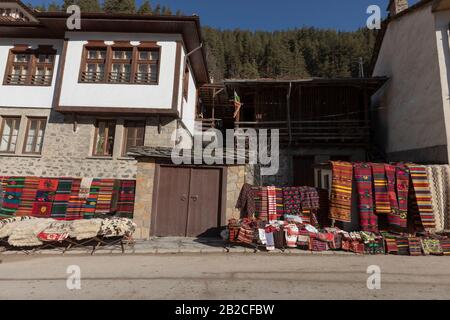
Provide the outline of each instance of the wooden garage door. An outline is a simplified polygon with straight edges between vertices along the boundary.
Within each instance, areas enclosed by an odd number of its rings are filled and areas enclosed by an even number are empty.
[[[160,166],[159,179],[157,186],[156,209],[156,215],[153,221],[152,234],[156,236],[182,236],[192,237],[213,236],[220,224],[221,186],[222,173],[221,169],[211,168],[186,168],[180,167]]]

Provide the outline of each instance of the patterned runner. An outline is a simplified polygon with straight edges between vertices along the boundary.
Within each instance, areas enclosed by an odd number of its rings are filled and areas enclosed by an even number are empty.
[[[338,221],[347,222],[351,222],[352,193],[352,185],[353,167],[351,163],[343,162],[332,162],[333,174],[333,178],[330,208],[330,218]]]
[[[408,169],[403,165],[397,165],[396,170],[396,176],[397,182],[396,187],[397,191],[398,205],[399,212],[397,220],[399,227],[403,229],[407,229],[408,207],[408,197],[410,182],[410,177]]]
[[[374,214],[373,187],[372,167],[368,164],[363,163],[359,163],[354,165],[355,176],[356,184],[358,192],[359,200],[359,211],[361,230],[369,232],[378,232],[378,217]]]
[[[408,165],[410,172],[411,176],[413,193],[412,200],[415,202],[413,207],[417,210],[415,214],[417,226],[420,231],[420,225],[427,231],[433,231],[436,227],[433,210],[431,199],[431,195],[430,188],[428,181],[427,171],[425,166],[413,165]]]
[[[385,168],[385,164],[379,164],[373,163],[372,168],[374,181],[375,199],[375,204],[376,214],[380,215],[381,214],[391,214],[391,208],[389,198],[388,189],[388,185]]]

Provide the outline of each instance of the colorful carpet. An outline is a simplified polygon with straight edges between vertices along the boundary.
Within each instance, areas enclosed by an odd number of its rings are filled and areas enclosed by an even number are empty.
[[[66,218],[67,211],[71,193],[73,180],[72,178],[58,178],[58,184],[54,199],[52,206],[51,217],[55,219],[61,220]]]
[[[21,197],[24,187],[25,181],[25,177],[10,177],[7,181],[3,198],[2,208],[0,210],[0,217],[9,217],[14,216],[16,212],[19,208]]]
[[[408,169],[403,165],[396,165],[396,180],[397,180],[396,184],[398,204],[398,218],[397,222],[399,227],[403,229],[407,229],[408,205],[408,198],[410,181],[410,177]]]
[[[389,199],[388,188],[388,183],[386,175],[385,165],[381,164],[373,163],[372,168],[374,182],[375,198],[375,210],[377,215],[386,214],[391,214],[391,207]]]
[[[33,205],[36,200],[36,196],[38,189],[40,179],[36,177],[26,177],[25,180],[23,192],[21,196],[21,201],[18,209],[15,214],[17,216],[31,216],[33,211]]]

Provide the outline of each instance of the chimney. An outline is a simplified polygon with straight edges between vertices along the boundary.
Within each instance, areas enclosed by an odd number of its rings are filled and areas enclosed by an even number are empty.
[[[408,0],[390,0],[389,6],[388,8],[389,14],[390,16],[394,16],[407,9],[408,9],[409,5],[408,4]]]

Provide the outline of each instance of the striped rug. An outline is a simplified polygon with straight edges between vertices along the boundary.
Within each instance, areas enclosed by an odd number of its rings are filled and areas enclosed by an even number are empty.
[[[388,183],[386,175],[385,165],[381,164],[373,163],[372,168],[374,182],[375,198],[375,206],[376,214],[380,215],[383,214],[391,214],[391,207],[389,199],[388,188]]]
[[[353,167],[351,163],[345,162],[336,162],[332,161],[332,176],[333,174],[332,189],[330,203],[330,218],[337,221],[346,222],[351,222],[352,196],[352,189]]]
[[[415,165],[407,165],[410,171],[412,184],[412,190],[413,192],[412,199],[414,203],[413,209],[414,207],[417,211],[415,213],[415,220],[419,229],[420,230],[422,226],[424,230],[429,231],[433,231],[436,227],[432,204],[432,201],[430,187],[428,180],[427,171],[425,166]]]
[[[17,211],[15,214],[17,216],[31,216],[33,209],[33,203],[35,202],[39,184],[40,179],[37,177],[26,177],[25,180],[24,187],[22,195],[21,202]]]
[[[103,179],[99,181],[99,189],[96,208],[95,209],[95,214],[106,214],[111,213],[111,205],[113,197],[114,188],[115,180],[113,179]]]
[[[277,221],[277,214],[276,195],[276,188],[273,186],[269,186],[268,188],[267,186],[268,206],[268,211],[269,219],[269,223]]]
[[[58,184],[53,204],[52,205],[51,217],[55,219],[65,219],[66,215],[71,192],[73,179],[71,178],[58,178]]]
[[[83,217],[82,210],[85,199],[81,199],[79,195],[80,191],[81,179],[74,179],[72,183],[71,193],[70,196],[68,204],[66,216],[66,220],[75,220],[82,219]]]
[[[83,207],[84,218],[87,219],[92,219],[95,214],[96,207],[97,205],[97,201],[101,183],[100,184],[100,179],[93,179],[90,189],[90,192],[88,197]]]
[[[121,180],[120,183],[119,195],[117,205],[117,214],[123,217],[133,218],[134,209],[135,195],[136,182],[132,180]],[[255,199],[260,196],[257,190],[259,189],[254,189],[255,193]],[[256,208],[256,203],[255,206]]]
[[[386,164],[385,167],[387,182],[388,191],[388,195],[391,211],[387,216],[389,225],[394,229],[401,228],[400,213],[396,187],[396,177],[397,179],[396,170],[396,166],[388,164]]]
[[[378,232],[378,218],[374,212],[373,187],[372,167],[368,164],[362,163],[354,164],[354,172],[358,194],[359,204],[359,213],[361,230],[369,232]]]

